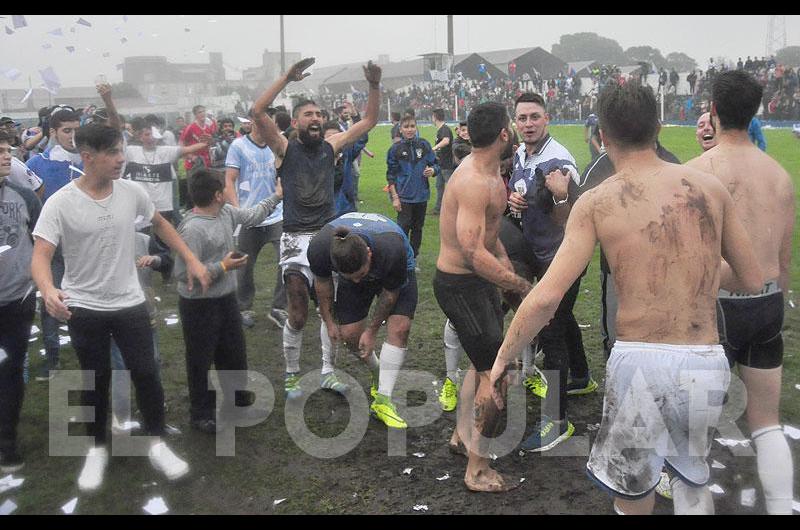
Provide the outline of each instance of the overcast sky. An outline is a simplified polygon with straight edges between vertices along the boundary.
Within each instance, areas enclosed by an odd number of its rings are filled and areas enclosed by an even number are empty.
[[[263,48],[280,51],[278,15],[128,15],[126,23],[121,15],[26,15],[27,25],[10,35],[0,28],[0,73],[14,68],[22,73],[15,82],[0,74],[0,88],[27,88],[29,74],[34,87],[42,83],[37,70],[52,66],[64,86],[90,86],[98,74],[105,74],[112,83],[122,79],[115,67],[128,55],[162,55],[175,62],[207,62],[209,51],[222,51],[228,79],[241,79],[241,69],[260,65]],[[660,49],[664,56],[673,51],[688,53],[703,67],[710,56],[735,58],[765,54],[768,15],[514,15],[455,15],[455,53],[477,52],[519,47],[540,46],[549,51],[562,34],[589,31],[617,40],[623,48],[638,45],[650,45]],[[315,57],[319,66],[367,60],[388,53],[393,62],[433,51],[446,51],[446,15],[286,15],[286,49]],[[800,15],[786,15],[787,45],[800,45]],[[13,29],[11,15],[6,15],[0,22]],[[75,24],[80,17],[93,26]],[[63,36],[51,35],[60,28]]]

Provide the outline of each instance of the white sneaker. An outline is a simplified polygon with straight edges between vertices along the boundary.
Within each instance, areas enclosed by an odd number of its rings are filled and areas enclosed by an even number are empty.
[[[180,479],[189,472],[189,466],[187,462],[181,459],[162,441],[152,445],[149,454],[149,458],[153,467],[165,474],[168,480],[173,481]]]
[[[98,490],[102,485],[104,478],[106,468],[108,464],[109,458],[108,450],[104,447],[93,447],[89,452],[86,458],[86,462],[78,479],[78,485],[80,490],[84,492],[90,492]]]

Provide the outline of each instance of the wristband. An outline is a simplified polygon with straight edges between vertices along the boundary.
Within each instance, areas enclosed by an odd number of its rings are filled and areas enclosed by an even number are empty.
[[[223,260],[222,262],[221,260],[220,264],[222,269],[224,273],[226,273],[228,272],[226,267]]]

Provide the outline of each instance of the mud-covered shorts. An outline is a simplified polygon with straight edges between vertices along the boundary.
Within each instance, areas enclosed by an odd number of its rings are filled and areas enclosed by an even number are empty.
[[[726,391],[730,382],[730,372],[723,346],[678,346],[617,341],[607,366],[603,419],[587,467],[588,474],[614,495],[630,499],[644,498],[659,484],[661,470],[665,463],[682,479],[690,485],[701,486],[709,481],[707,458],[712,434],[719,420]]]
[[[475,275],[457,275],[444,273],[437,270],[433,284],[435,296],[441,308],[455,329],[466,353],[476,370],[482,372],[491,370],[504,337],[504,316],[501,305],[501,298],[497,287]]]
[[[308,249],[312,239],[319,232],[310,232],[306,233],[283,233],[281,238],[280,247],[280,256],[279,265],[281,269],[284,281],[288,274],[297,274],[302,276],[306,279],[309,289],[313,287],[314,276],[311,270],[308,258]]]

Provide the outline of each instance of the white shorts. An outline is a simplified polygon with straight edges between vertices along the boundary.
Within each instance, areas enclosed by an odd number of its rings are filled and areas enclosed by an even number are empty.
[[[279,266],[281,267],[282,275],[285,279],[288,272],[300,274],[306,278],[309,289],[313,287],[314,276],[311,270],[307,254],[310,243],[313,238],[318,232],[300,233],[286,233],[284,232],[281,237]]]
[[[617,341],[607,366],[603,418],[587,467],[589,474],[616,495],[631,499],[646,497],[659,482],[664,462],[689,485],[702,486],[709,481],[708,456],[712,434],[719,420],[725,395],[730,382],[729,365],[722,346],[678,346]]]

